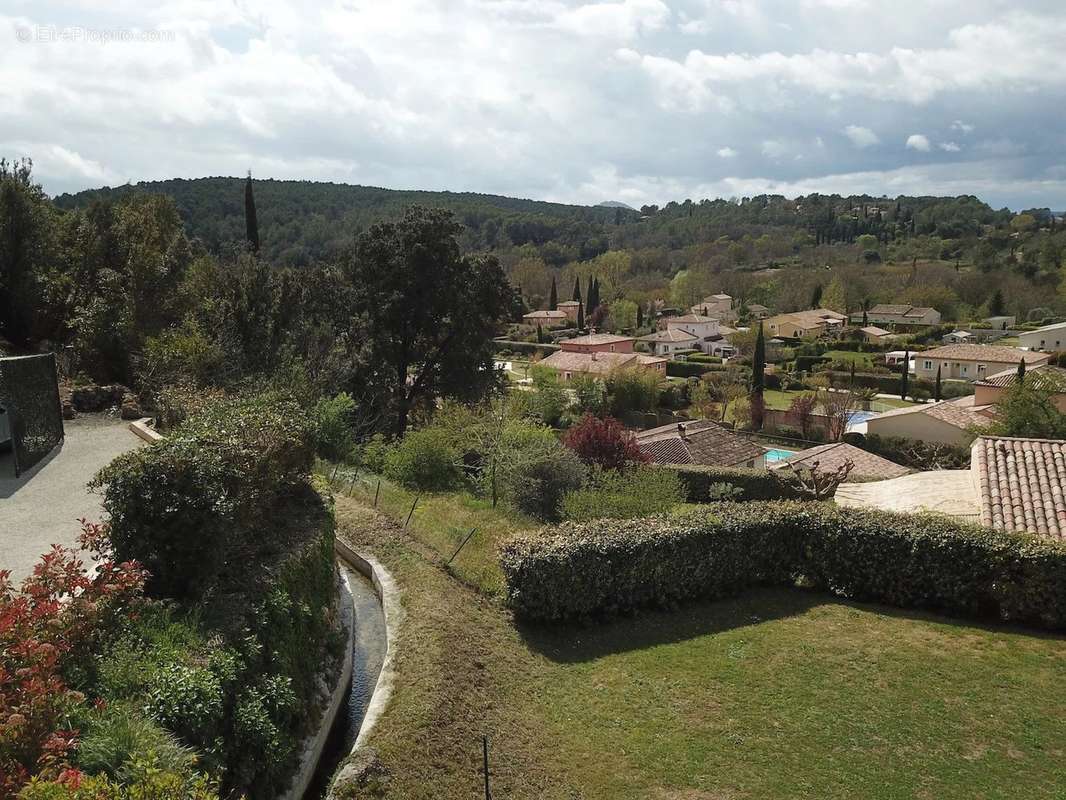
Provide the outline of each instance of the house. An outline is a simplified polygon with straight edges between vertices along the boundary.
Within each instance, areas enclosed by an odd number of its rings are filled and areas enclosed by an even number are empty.
[[[566,312],[559,310],[539,310],[523,315],[523,323],[534,327],[538,325],[545,327],[559,326],[569,323],[569,318]]]
[[[1066,350],[1066,323],[1058,323],[1044,326],[1033,331],[1022,332],[1018,336],[1021,346],[1034,350],[1051,351]]]
[[[650,429],[636,434],[635,439],[638,446],[656,464],[690,464],[707,466],[756,468],[765,466],[765,450],[746,438],[739,436],[717,423],[707,420],[695,420]]]
[[[576,375],[584,373],[604,378],[617,369],[640,369],[653,371],[665,378],[667,359],[633,352],[584,352],[560,350],[541,360],[539,364],[553,369],[563,381],[571,381]]]
[[[718,319],[695,314],[690,314],[664,320],[666,331],[680,331],[696,337],[695,347],[705,354],[732,356],[736,350],[724,339]]]
[[[813,469],[816,465],[819,472],[833,472],[849,461],[854,465],[848,480],[883,480],[909,474],[911,470],[882,457],[845,442],[838,442],[818,446],[797,452],[791,456],[772,465],[771,470],[785,469],[790,465],[798,469]]]
[[[768,307],[760,304],[751,304],[746,306],[748,317],[754,320],[760,320],[765,319],[769,316],[770,310]]]
[[[707,297],[690,308],[691,314],[708,317],[712,317],[718,320],[727,322],[734,321],[739,317],[733,309],[733,298],[726,294],[715,294]]]
[[[990,328],[1003,331],[1016,326],[1016,316],[1001,315],[999,316],[992,316],[981,321]]]
[[[557,309],[565,313],[570,321],[577,323],[579,316],[579,309],[582,304],[578,301],[572,300],[557,302]]]
[[[819,308],[811,310],[780,314],[766,319],[763,323],[765,332],[773,337],[788,338],[805,338],[837,333],[842,329],[847,316],[828,309]]]
[[[970,445],[975,435],[975,431],[987,426],[994,419],[994,410],[975,406],[973,396],[952,400],[891,410],[868,418],[865,423],[867,434],[883,437],[894,437],[959,446]]]
[[[1044,364],[1027,370],[1025,377],[1025,384],[1049,391],[1053,402],[1060,411],[1066,412],[1066,369]],[[978,407],[998,405],[1008,391],[1017,384],[1017,368],[1011,368],[982,379],[975,383],[974,405]]]
[[[578,353],[634,353],[635,338],[605,333],[592,333],[587,335],[562,340],[558,343],[563,351]]]
[[[842,486],[836,491],[835,502],[845,507],[862,507],[904,512],[934,511],[1006,532],[1022,532],[1058,540],[1066,540],[1066,496],[1062,493],[1066,482],[1066,441],[980,436],[971,444],[971,467],[967,470],[936,470],[882,481]]]
[[[891,332],[876,326],[867,326],[859,329],[862,334],[864,341],[870,343],[877,343],[885,341],[888,337],[892,336]]]
[[[698,337],[679,328],[669,328],[650,335],[638,338],[638,341],[645,343],[654,355],[669,358],[678,352],[683,351],[700,350]]]
[[[908,355],[907,351],[890,351],[885,354],[885,363],[889,366],[900,365]]]
[[[914,354],[914,373],[918,378],[935,379],[939,368],[943,379],[960,379],[974,381],[1018,365],[1024,359],[1028,368],[1048,363],[1049,355],[1030,352],[1016,348],[1003,346],[968,344],[947,345]]]
[[[945,344],[961,344],[972,343],[975,337],[972,333],[962,330],[957,330],[942,336],[941,341]]]
[[[905,304],[877,304],[865,312],[866,323],[886,324],[908,326],[930,326],[940,324],[941,314],[936,309],[927,307],[916,307]],[[851,315],[852,322],[862,323],[865,315],[860,311]]]

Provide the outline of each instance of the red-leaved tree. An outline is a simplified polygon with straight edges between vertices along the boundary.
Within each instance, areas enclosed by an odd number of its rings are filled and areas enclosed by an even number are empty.
[[[142,595],[145,573],[135,562],[115,563],[106,527],[82,521],[81,552],[54,544],[17,591],[11,584],[9,570],[0,571],[0,800],[14,797],[33,776],[76,784],[81,774],[67,760],[78,742],[78,731],[68,723],[73,709],[87,698],[65,685],[63,667],[73,659],[88,657],[91,647],[134,610]],[[87,566],[81,556],[88,555],[92,563]]]
[[[569,429],[564,440],[565,445],[574,451],[586,464],[599,466],[603,469],[622,469],[636,463],[647,463],[650,457],[640,450],[632,433],[624,427],[620,421],[611,417],[600,419],[590,414],[585,414],[579,422]]]

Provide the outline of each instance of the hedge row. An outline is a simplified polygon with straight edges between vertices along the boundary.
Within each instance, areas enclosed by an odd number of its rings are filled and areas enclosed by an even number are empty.
[[[664,607],[695,598],[713,599],[732,596],[751,586],[802,584],[852,600],[939,611],[973,618],[993,618],[1059,630],[1066,628],[1066,545],[956,523],[945,517],[844,509],[828,504],[777,502],[773,503],[720,503],[686,517],[565,524],[551,530],[511,540],[502,549],[501,562],[507,581],[507,600],[518,617],[544,621],[580,618],[652,606]]]
[[[874,389],[881,393],[892,394],[899,394],[901,386],[901,374],[857,373],[854,377],[854,386]],[[973,385],[965,382],[944,380],[941,385],[943,398],[947,399],[965,396],[975,393]],[[908,393],[920,390],[927,392],[931,398],[935,391],[935,382],[925,379],[911,376],[908,381]],[[833,371],[828,373],[837,385],[849,385],[852,379],[849,372]]]
[[[516,354],[539,354],[543,356],[547,356],[556,351],[562,349],[559,345],[544,343],[536,343],[496,339],[494,342],[497,348],[497,353],[507,349]]]
[[[684,362],[671,360],[667,362],[666,370],[666,374],[671,377],[680,377],[684,378],[695,377],[699,377],[709,372],[716,371],[722,371],[726,369],[725,365],[719,364],[699,363],[688,361]]]
[[[802,499],[801,493],[776,479],[765,469],[724,468],[694,465],[666,465],[658,467],[676,472],[686,493],[686,503],[710,503],[708,494],[710,485],[726,483],[743,490],[739,498],[743,501],[756,500],[769,500]]]

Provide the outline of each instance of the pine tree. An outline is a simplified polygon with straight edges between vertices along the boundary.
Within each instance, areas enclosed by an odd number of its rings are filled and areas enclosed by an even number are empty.
[[[580,302],[582,298],[581,297],[580,276],[575,277],[575,281],[572,299],[574,301]]]
[[[259,253],[260,245],[256,210],[253,193],[251,173],[249,170],[246,182],[245,197],[246,236],[249,248],[255,253]]]
[[[909,373],[909,350],[906,350],[904,355],[900,394],[902,400],[906,400],[908,391]]]
[[[549,301],[549,310],[557,310],[558,303],[556,279],[553,274],[550,290]]]
[[[942,398],[942,390],[941,373],[942,365],[938,365],[935,381],[934,394],[934,401],[939,402]]]

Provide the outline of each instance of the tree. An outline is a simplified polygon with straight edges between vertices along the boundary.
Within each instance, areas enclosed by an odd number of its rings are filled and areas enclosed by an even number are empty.
[[[536,335],[538,343],[544,343],[545,339],[542,326],[538,321]]]
[[[638,330],[644,326],[644,311],[643,304],[638,304],[637,307],[636,326]]]
[[[551,282],[549,298],[549,310],[557,310],[558,303],[556,277],[553,275]]]
[[[401,436],[406,429],[410,412],[418,406],[430,411],[438,397],[475,401],[497,385],[498,377],[494,368],[492,338],[500,321],[506,318],[514,297],[495,256],[462,256],[458,239],[462,228],[448,211],[413,206],[398,222],[378,224],[359,237],[344,266],[353,291],[353,313],[363,317],[367,329],[365,363],[352,385],[367,402],[385,404],[395,433]]]
[[[1016,382],[1020,385],[1020,384],[1024,383],[1026,372],[1026,362],[1024,356],[1020,361],[1017,370],[1017,378]]]
[[[11,164],[0,158],[0,333],[14,344],[24,344],[32,337],[34,322],[43,300],[39,277],[45,271],[52,254],[53,211],[41,187],[31,181],[32,162],[27,159]]]
[[[246,181],[245,188],[245,209],[246,237],[250,250],[255,253],[258,253],[260,249],[260,243],[256,210],[253,194],[251,172],[249,171]]]
[[[610,416],[602,420],[590,414],[586,414],[578,423],[569,429],[563,443],[571,449],[587,464],[597,466],[604,470],[617,469],[624,469],[635,464],[647,463],[650,459],[637,445],[634,435],[624,427],[620,421]]]
[[[935,381],[934,392],[934,399],[936,402],[940,402],[942,398],[942,365],[938,365]]]
[[[900,389],[900,393],[901,399],[906,400],[908,391],[909,371],[909,350],[906,350],[902,365],[902,371]]]
[[[1053,386],[1047,386],[1031,378],[1027,381],[1016,381],[998,405],[998,416],[988,432],[1000,436],[1051,439],[1066,439],[1066,415],[1057,408],[1054,398],[1056,391]]]
[[[1006,311],[1003,293],[1002,290],[997,288],[992,295],[989,304],[989,312],[990,316],[1000,316],[1004,315]]]
[[[756,339],[752,365],[751,397],[752,423],[753,429],[758,430],[762,428],[764,413],[764,407],[763,397],[765,385],[765,345],[763,325],[760,321]]]
[[[585,325],[585,321],[584,306],[580,299],[577,301],[579,302],[577,318],[577,327],[579,330],[584,329]]]
[[[841,440],[859,404],[859,395],[852,391],[841,389],[832,390],[826,387],[819,395],[819,402],[827,418],[827,438],[833,442]]]
[[[620,415],[632,411],[646,412],[654,410],[658,405],[662,381],[656,372],[636,367],[620,367],[609,372],[606,383],[610,404],[614,413]]]
[[[608,320],[610,330],[614,331],[631,330],[638,326],[639,312],[639,306],[631,300],[621,298],[611,302],[608,306]]]
[[[822,307],[827,308],[842,313],[846,311],[846,301],[845,288],[842,281],[839,277],[835,277],[829,284],[820,300]]]
[[[815,461],[808,467],[798,467],[793,464],[786,465],[791,475],[787,479],[783,470],[771,470],[769,475],[792,491],[798,490],[812,500],[823,501],[831,499],[841,484],[845,482],[855,466],[851,459],[847,459],[832,472],[819,469],[819,462]]]
[[[813,393],[807,393],[793,397],[789,410],[789,416],[795,420],[804,439],[810,439],[812,418],[817,404],[817,396]]]
[[[581,295],[580,280],[580,276],[576,276],[575,281],[572,299],[574,301],[580,302],[582,299]]]
[[[813,290],[810,302],[810,308],[816,309],[821,307],[821,303],[823,291],[821,284],[817,284]]]

